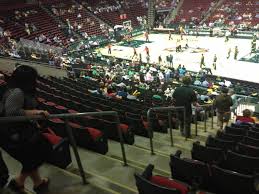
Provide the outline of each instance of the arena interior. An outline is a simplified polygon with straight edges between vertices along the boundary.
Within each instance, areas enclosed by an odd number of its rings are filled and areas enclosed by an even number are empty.
[[[259,0],[0,0],[0,193],[37,194],[206,194],[254,194],[259,193],[259,110]]]

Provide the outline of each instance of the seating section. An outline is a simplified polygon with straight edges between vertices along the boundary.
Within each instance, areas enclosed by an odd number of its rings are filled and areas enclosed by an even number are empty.
[[[168,10],[172,8],[172,7],[176,7],[179,1],[180,0],[161,0],[163,1],[159,0],[155,0],[155,8],[158,10]]]
[[[5,22],[0,24],[0,25],[5,31],[9,31],[12,38],[19,40],[21,38],[32,40],[35,40],[35,38],[39,38],[43,33],[46,38],[42,43],[46,43],[57,46],[63,46],[68,44],[69,37],[65,35],[64,31],[60,28],[54,19],[38,6],[33,6],[25,8],[5,11],[1,11],[0,16],[3,20]],[[53,41],[55,36],[60,40],[57,42]]]
[[[84,33],[87,33],[87,36],[99,35],[103,35],[107,33],[107,30],[105,29],[105,25],[100,23],[99,21],[90,14],[87,11],[81,4],[76,4],[75,2],[68,0],[70,1],[63,1],[60,3],[51,4],[47,6],[50,11],[56,16],[60,17],[67,25],[73,31],[78,32],[85,37]]]
[[[192,22],[196,24],[200,24],[199,23],[203,18],[205,15],[205,14],[209,9],[209,8],[213,7],[217,0],[198,0],[200,1],[194,0],[189,0],[187,1],[185,0],[174,21],[174,22],[187,23]]]
[[[225,159],[225,155],[224,151],[220,148],[218,148],[206,146],[201,145],[200,142],[195,142],[194,144],[193,142],[193,147],[191,152],[192,156],[192,159],[202,161],[209,164],[219,164]]]
[[[104,111],[111,110],[118,111],[119,113],[121,123],[120,126],[124,133],[125,141],[130,144],[134,144],[134,137],[133,133],[139,135],[148,137],[146,116],[146,112],[150,106],[151,108],[153,104],[144,104],[137,101],[118,100],[108,99],[103,96],[99,95],[94,95],[90,93],[81,92],[85,91],[92,86],[97,83],[95,81],[87,80],[74,81],[69,79],[62,80],[54,78],[52,78],[48,80],[41,80],[39,83],[39,90],[38,90],[40,97],[56,102],[59,106],[55,104],[42,102],[41,105],[44,109],[50,110],[52,112],[57,114],[67,112],[73,113],[76,110],[80,112],[95,111]],[[110,120],[113,119],[107,116],[102,119],[98,118],[76,119],[75,121],[79,122],[83,125],[89,125],[95,128],[102,129],[102,131],[107,131],[108,137],[118,141],[118,136],[117,132],[116,123]],[[167,117],[161,118],[155,113],[152,119],[152,123],[157,125],[156,131],[163,132],[167,125],[166,121]],[[55,95],[50,94],[50,86],[56,91]],[[65,91],[67,92],[60,92]]]
[[[113,26],[116,25],[122,25],[124,21],[131,21],[131,26],[136,27],[140,25],[140,23],[137,18],[142,17],[147,15],[147,8],[145,8],[145,4],[142,3],[135,0],[133,1],[88,1],[84,4],[83,1],[78,1],[81,3],[99,17],[108,23]]]
[[[221,6],[214,12],[212,14],[208,20],[207,19],[208,24],[210,22],[220,22],[226,24],[244,24],[248,26],[252,26],[257,25],[259,21],[259,17],[256,17],[258,10],[258,8],[257,1],[245,0],[239,0],[235,1],[229,0],[225,0]]]

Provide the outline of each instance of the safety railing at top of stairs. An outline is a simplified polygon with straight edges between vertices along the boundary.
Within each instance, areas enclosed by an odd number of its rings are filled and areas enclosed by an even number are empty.
[[[208,113],[211,113],[211,127],[213,130],[214,118],[214,109],[213,104],[203,104],[205,105],[200,105],[194,108],[195,114],[194,114],[195,130],[195,135],[198,136],[198,121],[197,116],[198,118],[198,109],[203,109],[200,111],[203,111],[203,115],[204,119],[203,118],[204,126],[204,132],[207,132],[207,120],[209,117]]]
[[[198,112],[198,108],[202,108],[202,111],[204,111],[204,132],[207,132],[207,121],[209,117],[208,114],[209,112],[211,115],[211,129],[215,128],[214,127],[214,120],[215,106],[214,108],[213,104],[203,104],[205,105],[200,105],[194,109],[195,113],[194,115],[195,129],[195,135],[198,136],[198,124],[197,120]],[[238,96],[238,98],[236,102],[231,108],[231,112],[235,115],[237,115],[238,112],[242,112],[242,111],[245,107],[245,105],[247,101],[247,97],[243,96]]]
[[[183,127],[185,135],[185,140],[187,140],[186,125],[186,121],[185,123],[186,117],[186,111],[184,106],[174,107],[176,106],[170,106],[168,107],[158,107],[150,108],[147,113],[148,129],[149,136],[150,142],[150,146],[151,154],[154,155],[153,136],[153,130],[151,120],[151,113],[156,111],[157,112],[167,112],[168,114],[168,123],[170,135],[171,146],[174,146],[173,134],[172,129],[172,113],[175,112],[178,118],[179,114],[183,114],[183,122]],[[214,109],[212,104],[206,104],[204,105],[198,105],[200,106],[194,108],[195,113],[194,117],[195,121],[195,133],[196,137],[198,134],[197,117],[197,112],[198,114],[197,108],[202,108],[202,110],[204,114],[204,131],[207,132],[207,124],[208,112],[211,112],[212,116],[211,122],[211,126],[213,129],[213,123]]]
[[[148,132],[150,141],[150,150],[152,155],[156,154],[155,153],[154,151],[153,140],[153,129],[151,119],[151,113],[154,112],[167,112],[168,114],[168,123],[170,135],[171,146],[174,146],[173,134],[172,129],[172,113],[176,111],[176,115],[183,114],[183,121],[181,121],[184,125],[184,129],[185,135],[187,135],[186,130],[186,121],[185,123],[186,117],[186,111],[184,106],[174,107],[176,106],[170,106],[168,107],[158,107],[150,108],[147,113],[148,128]],[[198,123],[197,119],[198,115],[198,111],[202,111],[204,125],[204,132],[207,132],[207,124],[209,116],[209,112],[211,115],[211,129],[215,128],[214,127],[214,117],[215,111],[214,107],[212,103],[208,104],[200,105],[194,107],[194,115],[195,131],[195,135],[198,136]],[[239,98],[236,103],[232,108],[231,112],[236,113],[238,109],[242,109],[243,104],[246,103],[247,98],[243,97],[239,97]],[[185,136],[185,140],[187,140],[187,136]]]
[[[120,143],[122,154],[124,165],[127,166],[127,161],[125,152],[123,136],[122,137],[122,132],[119,126],[120,121],[119,118],[118,113],[114,111],[104,111],[102,112],[87,112],[83,113],[63,114],[52,114],[48,116],[37,115],[28,117],[27,116],[7,117],[0,117],[0,123],[3,127],[2,123],[10,123],[26,121],[39,120],[45,120],[53,118],[58,118],[63,119],[65,120],[66,130],[70,143],[72,147],[80,173],[82,180],[83,184],[87,184],[85,173],[78,151],[76,141],[73,132],[68,123],[69,119],[76,118],[88,116],[103,116],[108,115],[113,116],[115,117],[115,121],[117,125],[118,134],[119,134]]]
[[[172,113],[173,111],[177,111],[177,114],[182,113],[183,115],[183,128],[185,133],[186,131],[186,121],[185,123],[186,117],[186,110],[184,106],[174,107],[175,106],[170,106],[168,107],[158,107],[150,108],[147,113],[148,128],[148,132],[150,141],[150,147],[151,155],[153,155],[155,154],[154,150],[153,141],[153,128],[151,122],[151,113],[155,111],[163,112],[167,112],[168,114],[168,118],[169,124],[168,122],[170,135],[171,146],[173,146],[173,141],[172,124]],[[186,138],[187,140],[187,137]]]

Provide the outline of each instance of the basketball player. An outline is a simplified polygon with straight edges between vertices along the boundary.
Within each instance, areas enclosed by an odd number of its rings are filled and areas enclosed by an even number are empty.
[[[231,52],[231,48],[229,48],[228,53],[227,59],[229,59],[232,51]]]
[[[146,45],[145,48],[146,55],[150,57],[149,50],[149,49]]]
[[[111,46],[112,46],[109,42],[108,47],[108,54],[111,54]]]
[[[170,30],[169,31],[169,40],[172,40],[172,34]]]
[[[180,39],[177,39],[176,44],[176,52],[181,52],[181,43]]]
[[[205,61],[203,53],[201,57],[200,68],[203,69],[201,68],[205,67]]]
[[[139,64],[142,65],[142,56],[140,52],[139,55]]]
[[[130,41],[131,39],[130,35],[126,35],[126,40],[128,44],[129,45],[130,45]]]
[[[216,69],[216,67],[217,57],[215,53],[213,61],[213,67],[215,71]]]
[[[239,47],[235,46],[234,57],[235,60],[237,60],[237,56],[239,52],[238,48]]]
[[[146,41],[147,42],[149,42],[149,33],[146,31],[144,34]]]
[[[181,27],[180,25],[179,30],[181,36],[181,40],[183,40],[183,38],[184,30],[182,26]]]
[[[162,61],[162,59],[161,54],[158,58],[158,64],[161,65]]]
[[[132,58],[135,58],[133,57],[138,56],[137,53],[136,49],[137,48],[133,47],[133,54]]]
[[[229,37],[231,34],[232,33],[228,30],[227,32],[226,30],[225,37],[225,42],[228,42],[229,41]]]

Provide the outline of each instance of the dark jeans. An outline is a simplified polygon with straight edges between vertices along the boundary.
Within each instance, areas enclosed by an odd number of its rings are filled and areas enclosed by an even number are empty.
[[[186,127],[184,131],[184,119],[183,115],[179,114],[179,118],[178,116],[180,124],[180,129],[182,136],[186,137],[190,137],[191,135],[191,127],[192,115],[190,114],[186,114],[185,123],[185,127]]]

